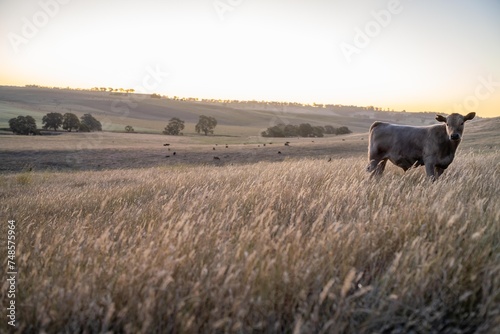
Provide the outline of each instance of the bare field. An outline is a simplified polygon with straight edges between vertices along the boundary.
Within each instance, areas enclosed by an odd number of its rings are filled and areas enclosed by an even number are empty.
[[[379,183],[366,180],[366,157],[349,157],[328,162],[324,159],[308,158],[245,165],[205,166],[182,165],[132,169],[69,172],[35,171],[0,175],[1,220],[15,219],[17,224],[17,258],[19,274],[17,302],[19,322],[18,332],[122,332],[127,333],[186,332],[405,333],[494,333],[500,326],[500,182],[499,151],[461,153],[437,183],[425,179],[422,168],[404,174],[391,166]],[[6,321],[1,321],[0,331],[6,332]],[[2,289],[2,300],[8,285],[4,282]],[[6,236],[6,224],[2,224],[2,236]]]
[[[103,132],[101,133],[62,133],[56,136],[42,136],[38,137],[5,135],[0,136],[0,161],[0,171],[18,172],[25,170],[65,170],[69,171],[156,167],[163,166],[203,164],[219,166],[229,164],[254,163],[261,161],[280,161],[308,157],[339,158],[366,155],[367,140],[365,135],[352,135],[323,138],[273,138],[222,136],[173,136],[138,134],[130,134]],[[291,143],[287,146],[283,145],[287,141]]]

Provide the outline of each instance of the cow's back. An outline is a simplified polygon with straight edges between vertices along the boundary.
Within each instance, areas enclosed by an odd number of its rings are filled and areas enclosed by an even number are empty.
[[[389,123],[377,121],[375,121],[370,127],[369,131],[370,133],[377,127],[381,125],[389,125]]]
[[[423,163],[423,158],[426,148],[426,140],[430,131],[432,131],[432,127],[419,127],[393,124],[381,122],[374,122],[370,128],[369,149],[369,159],[381,160],[388,159],[396,165],[406,170],[415,164],[419,165]]]

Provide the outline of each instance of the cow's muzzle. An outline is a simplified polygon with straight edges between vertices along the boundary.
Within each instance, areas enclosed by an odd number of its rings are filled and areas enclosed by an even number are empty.
[[[460,140],[460,135],[455,133],[456,134],[452,134],[450,137],[450,138],[452,141],[456,141]]]

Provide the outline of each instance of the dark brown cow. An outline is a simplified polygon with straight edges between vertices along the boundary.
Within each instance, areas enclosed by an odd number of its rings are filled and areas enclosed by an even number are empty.
[[[452,162],[459,144],[461,140],[465,121],[475,118],[475,113],[470,113],[465,116],[455,113],[445,117],[437,114],[436,120],[445,124],[418,127],[392,124],[381,122],[374,122],[370,128],[368,151],[369,164],[367,170],[372,176],[382,176],[387,160],[400,167],[405,171],[412,167],[425,166],[427,175],[433,179],[437,179]]]

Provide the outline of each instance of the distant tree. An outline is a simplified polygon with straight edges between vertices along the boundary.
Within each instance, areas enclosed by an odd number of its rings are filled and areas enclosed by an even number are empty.
[[[343,126],[337,129],[335,134],[338,135],[349,134],[353,132],[345,126]]]
[[[79,132],[91,132],[90,128],[85,124],[80,122],[80,125],[78,129]]]
[[[43,127],[44,129],[48,129],[52,128],[55,132],[62,125],[63,121],[63,115],[60,113],[47,113],[42,119]]]
[[[168,135],[177,135],[181,134],[181,131],[185,128],[184,121],[183,121],[175,117],[171,119],[170,120],[168,124],[165,128],[163,132],[163,134]]]
[[[312,135],[315,137],[324,137],[325,130],[324,127],[320,126],[314,126],[313,129]]]
[[[299,125],[299,135],[302,137],[308,137],[313,136],[313,127],[308,123],[303,123]]]
[[[9,120],[9,126],[13,133],[23,135],[35,134],[37,133],[37,129],[36,122],[34,118],[30,116],[18,116],[17,118],[13,118]]]
[[[134,132],[134,128],[132,126],[128,125],[126,127],[125,125],[125,130],[127,133],[131,133]]]
[[[261,132],[261,136],[266,137],[298,137],[296,136],[305,137],[324,137],[324,134],[347,134],[352,132],[346,127],[335,128],[330,125],[324,126],[312,126],[308,123],[303,123],[298,126],[289,124],[285,125],[283,124],[279,124],[275,126],[267,128],[266,130]]]
[[[336,128],[335,128],[331,125],[326,125],[325,127],[324,125],[325,133],[326,134],[335,134]]]
[[[294,125],[289,124],[284,127],[283,132],[285,137],[294,137],[298,136],[299,131],[298,127]]]
[[[208,135],[208,133],[213,134],[215,128],[217,124],[217,122],[215,118],[210,116],[200,115],[199,120],[195,127],[196,132],[198,133],[202,132],[206,135]]]
[[[26,126],[28,130],[28,134],[39,134],[36,123],[35,119],[31,116],[27,115],[25,118],[26,122]]]
[[[152,98],[156,98],[160,99],[161,97],[161,95],[159,94],[154,93],[149,96]]]
[[[84,125],[79,127],[85,132],[85,129],[88,129],[88,131],[102,131],[102,127],[101,123],[97,120],[90,114],[84,114],[81,118],[81,124]]]
[[[74,129],[74,130],[78,130],[80,126],[80,121],[76,115],[72,113],[65,113],[63,116],[62,124],[62,128],[67,131],[70,132]]]
[[[278,124],[278,125],[271,127],[261,133],[262,136],[265,137],[285,137],[285,134],[284,129],[287,127],[283,124]]]

